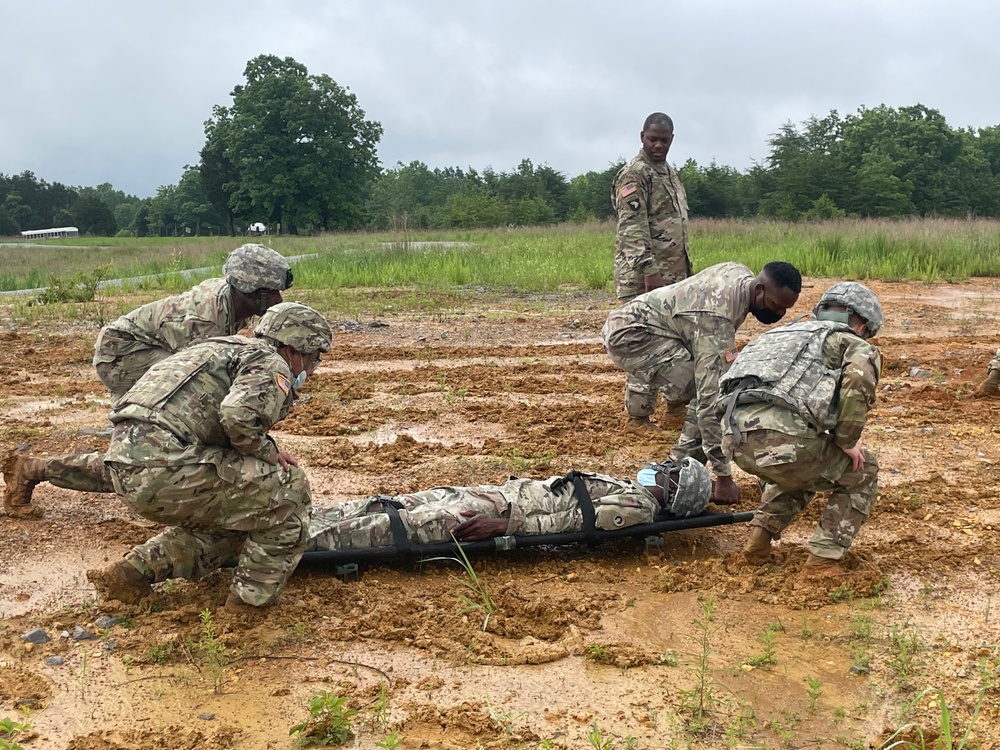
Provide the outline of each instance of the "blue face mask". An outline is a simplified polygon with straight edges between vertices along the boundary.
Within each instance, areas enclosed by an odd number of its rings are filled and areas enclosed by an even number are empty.
[[[656,479],[658,471],[648,468],[642,468],[637,474],[637,483],[646,487],[653,487],[658,486]]]
[[[307,379],[307,374],[305,370],[303,370],[295,377],[293,381],[292,386],[293,391],[297,393],[303,386]]]

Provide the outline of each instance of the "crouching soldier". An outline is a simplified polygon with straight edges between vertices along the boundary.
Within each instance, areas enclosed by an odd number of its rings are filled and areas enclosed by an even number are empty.
[[[875,397],[882,356],[867,340],[878,332],[883,320],[879,298],[861,283],[840,282],[825,291],[814,311],[814,319],[770,330],[746,346],[722,380],[718,412],[722,419],[724,449],[739,467],[763,480],[763,494],[744,553],[748,563],[759,564],[768,561],[771,544],[821,490],[830,493],[822,518],[806,547],[809,554],[802,573],[819,577],[843,575],[840,563],[876,500],[878,466],[875,456],[861,445],[860,438]]]
[[[987,366],[987,377],[977,388],[974,394],[975,398],[1000,398],[1000,349],[998,349],[994,356],[989,362]]]
[[[130,509],[150,520],[169,526],[165,531],[126,553],[123,559],[103,569],[89,570],[87,575],[102,596],[134,604],[150,592],[151,584],[171,578],[195,579],[204,576],[232,558],[238,560],[225,608],[234,612],[274,603],[307,545],[311,498],[308,480],[293,456],[279,449],[268,431],[287,414],[295,391],[318,364],[321,353],[330,350],[332,335],[328,322],[315,310],[297,303],[281,303],[269,308],[255,328],[255,339],[238,336],[221,337],[194,344],[151,367],[116,405],[110,417],[115,426],[105,461],[117,493]]]

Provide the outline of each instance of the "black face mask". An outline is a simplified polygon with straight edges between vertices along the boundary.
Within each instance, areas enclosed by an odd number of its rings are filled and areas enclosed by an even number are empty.
[[[760,322],[763,324],[768,325],[776,323],[784,316],[767,308],[762,308],[758,310],[756,309],[750,311],[753,316]]]

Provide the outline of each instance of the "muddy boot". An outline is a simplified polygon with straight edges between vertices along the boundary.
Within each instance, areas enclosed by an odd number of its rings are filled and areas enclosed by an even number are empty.
[[[655,424],[651,422],[649,416],[635,417],[630,416],[627,425],[630,430],[645,431],[655,431],[659,429]]]
[[[977,388],[974,393],[974,397],[979,398],[1000,398],[1000,369],[991,369],[988,373],[987,377]]]
[[[743,549],[743,553],[747,562],[754,565],[761,565],[769,561],[771,551],[772,535],[767,529],[759,526],[753,526],[751,532],[749,539]]]
[[[33,488],[39,483],[45,480],[45,460],[36,458],[32,458],[20,449],[9,452],[4,461],[3,470],[5,484],[4,495],[4,505],[8,515],[19,516],[40,515],[40,511],[30,505]]]
[[[801,575],[808,578],[822,579],[826,578],[830,579],[844,577],[846,573],[845,569],[840,565],[840,561],[828,558],[825,558],[809,553],[806,561],[801,571]]]
[[[224,610],[230,614],[245,614],[266,611],[274,607],[279,607],[300,606],[304,604],[302,600],[283,595],[270,603],[260,606],[254,606],[244,601],[237,595],[230,592],[224,605]]]
[[[87,577],[104,599],[114,599],[126,604],[137,604],[152,592],[150,581],[136,568],[126,560],[121,560],[102,569],[87,570]]]

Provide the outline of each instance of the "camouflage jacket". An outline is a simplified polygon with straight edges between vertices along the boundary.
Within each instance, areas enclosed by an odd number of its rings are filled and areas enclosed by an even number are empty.
[[[655,163],[641,149],[639,154],[618,172],[613,183],[611,197],[617,216],[615,275],[619,297],[633,296],[645,292],[644,276],[660,272],[668,284],[691,275],[687,230],[688,208],[686,193],[675,171],[667,162]]]
[[[755,274],[744,265],[734,262],[726,262],[708,268],[680,282],[645,293],[628,303],[645,322],[647,328],[657,334],[680,341],[691,354],[695,369],[695,412],[704,450],[716,475],[731,475],[731,467],[721,448],[722,434],[720,421],[715,415],[715,406],[719,396],[719,380],[735,357],[735,335],[749,312],[751,297],[750,293]]]
[[[823,342],[820,362],[814,366],[836,375],[832,398],[832,413],[834,424],[830,429],[837,445],[844,449],[853,448],[859,441],[870,410],[876,399],[876,390],[881,370],[881,355],[877,348],[851,331],[845,331],[835,324],[827,324],[838,329],[830,332]],[[810,437],[825,431],[813,418],[790,408],[762,400],[755,403],[742,403],[734,409],[733,418],[740,432],[761,429],[773,430],[794,436]],[[816,323],[808,322],[783,326],[764,333],[753,344],[765,344],[768,338],[799,330],[804,333]],[[722,428],[726,434],[732,434],[732,425],[724,423]]]
[[[146,304],[115,320],[102,331],[102,337],[133,339],[143,348],[150,347],[162,349],[172,353],[178,351],[194,341],[216,336],[228,336],[236,334],[250,319],[236,320],[231,295],[231,287],[224,278],[213,278],[203,282],[184,293]],[[95,366],[101,355],[95,357]]]
[[[291,370],[272,345],[264,340],[233,336],[199,342],[173,355],[149,369],[115,407],[110,418],[114,424],[129,420],[147,423],[162,429],[149,434],[165,431],[174,437],[159,446],[155,440],[143,445],[119,444],[113,439],[106,460],[129,464],[159,465],[216,462],[212,456],[223,456],[226,451],[233,449],[243,456],[254,456],[272,465],[277,463],[278,449],[267,431],[285,416],[292,402]],[[211,449],[205,458],[205,447]]]

